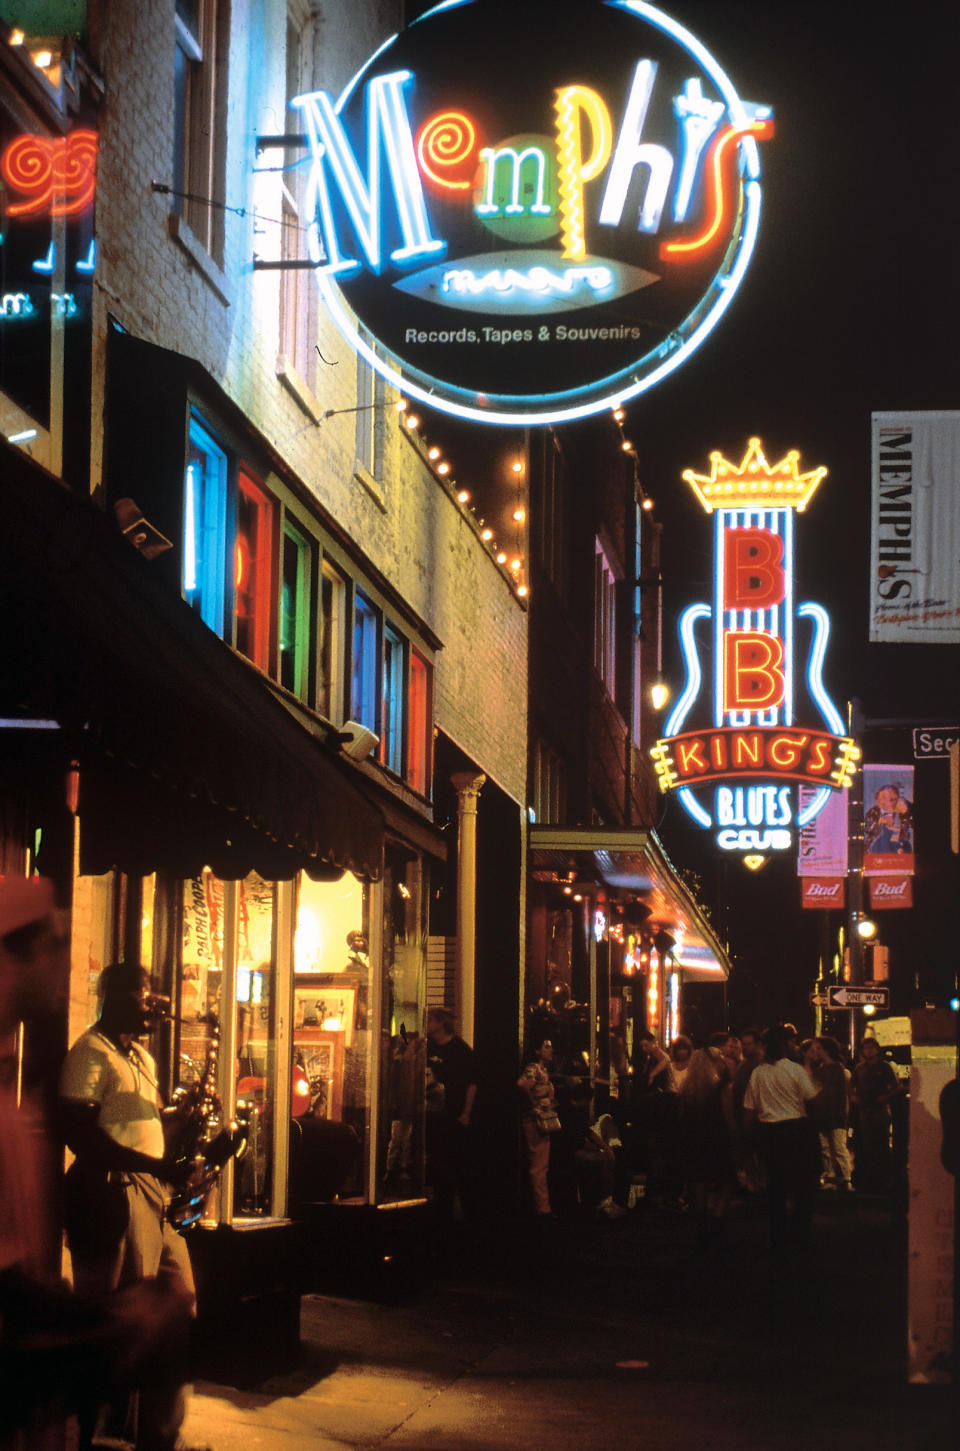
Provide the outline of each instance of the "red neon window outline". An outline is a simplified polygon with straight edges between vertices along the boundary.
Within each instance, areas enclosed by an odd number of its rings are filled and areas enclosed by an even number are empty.
[[[430,667],[415,649],[411,649],[409,658],[407,780],[412,789],[425,796],[429,794],[429,751],[430,745],[429,722],[430,690]]]
[[[269,670],[272,603],[273,506],[271,499],[245,474],[241,473],[238,480],[238,526],[234,552],[235,582],[234,605],[235,641],[238,651],[265,672]]]

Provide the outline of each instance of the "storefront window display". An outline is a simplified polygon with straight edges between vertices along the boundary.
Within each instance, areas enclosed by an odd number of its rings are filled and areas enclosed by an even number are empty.
[[[426,934],[422,860],[419,855],[396,844],[387,844],[384,883],[382,1042],[380,1130],[377,1161],[381,1193],[386,1199],[409,1198],[423,1193],[424,1159],[423,1122],[426,1045],[422,1029],[425,1020]]]
[[[245,1131],[242,1151],[227,1164],[203,1209],[207,1225],[296,1218],[305,1204],[373,1198],[376,1174],[382,1174],[386,1142],[374,1165],[373,1110],[377,1093],[373,1041],[379,1034],[380,997],[373,994],[371,972],[371,891],[378,906],[375,936],[379,952],[380,893],[347,873],[337,882],[316,882],[306,876],[274,883],[252,873],[240,880],[223,880],[207,868],[186,882],[167,876],[78,878],[76,920],[86,926],[75,942],[76,967],[70,1024],[72,1038],[97,1017],[96,982],[107,960],[138,960],[150,974],[154,990],[170,997],[169,1012],[153,1024],[148,1045],[158,1064],[164,1098],[199,1081],[206,1071],[213,1071],[222,1124],[237,1119]],[[387,946],[387,1023],[416,1030],[421,1021],[424,933],[419,859],[407,853],[390,876]]]
[[[291,1145],[291,1198],[312,1201],[364,1196],[366,1152],[369,1136],[370,1023],[369,889],[347,872],[337,883],[318,883],[303,875],[298,883],[294,938],[293,1095],[294,1130]]]
[[[237,1116],[246,1126],[246,1148],[223,1176],[221,1194],[231,1206],[231,1217],[266,1216],[274,1209],[274,1148],[276,1105],[275,1038],[276,966],[273,947],[274,886],[254,873],[237,882],[223,882],[208,869],[184,884],[181,970],[178,996],[179,1044],[179,1081],[183,1086],[197,1081],[212,1055],[218,1057],[219,1088],[226,1117]]]

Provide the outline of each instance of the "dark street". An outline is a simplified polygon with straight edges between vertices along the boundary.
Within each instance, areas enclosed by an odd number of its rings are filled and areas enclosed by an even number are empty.
[[[194,1441],[211,1440],[220,1451],[285,1448],[409,1447],[424,1451],[486,1451],[534,1443],[565,1451],[621,1446],[655,1451],[697,1441],[723,1450],[744,1446],[856,1451],[943,1451],[952,1446],[949,1387],[906,1383],[905,1238],[884,1200],[823,1193],[818,1204],[813,1253],[772,1279],[766,1255],[764,1205],[755,1197],[733,1204],[729,1219],[729,1248],[710,1261],[694,1253],[694,1226],[686,1216],[639,1209],[620,1221],[550,1222],[545,1238],[521,1233],[470,1266],[469,1257],[388,1304],[310,1296],[303,1302],[301,1363],[295,1370],[245,1390],[199,1382],[186,1427]]]

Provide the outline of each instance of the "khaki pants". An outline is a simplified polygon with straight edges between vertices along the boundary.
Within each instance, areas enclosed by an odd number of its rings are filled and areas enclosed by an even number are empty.
[[[176,1278],[195,1304],[195,1285],[186,1242],[165,1220],[168,1197],[161,1183],[151,1175],[91,1172],[74,1165],[69,1174],[67,1229],[76,1289],[81,1295],[96,1295],[138,1284],[144,1280]],[[152,1355],[139,1378],[135,1406],[123,1412],[129,1430],[134,1421],[137,1451],[173,1451],[185,1413],[186,1346],[171,1346],[168,1354]],[[92,1440],[101,1409],[92,1405],[80,1418],[80,1451]]]
[[[532,1116],[525,1116],[521,1119],[527,1150],[529,1175],[533,1197],[534,1207],[536,1214],[551,1214],[551,1209],[548,1186],[548,1176],[550,1157],[550,1136],[541,1132]]]

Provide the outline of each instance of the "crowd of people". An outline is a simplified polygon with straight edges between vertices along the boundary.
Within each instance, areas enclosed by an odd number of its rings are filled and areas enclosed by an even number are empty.
[[[0,1451],[42,1445],[43,1422],[62,1414],[76,1417],[80,1451],[110,1434],[143,1451],[183,1451],[185,1357],[195,1298],[189,1256],[168,1215],[171,1189],[183,1175],[152,1059],[140,1042],[147,1029],[149,979],[139,967],[112,966],[100,976],[100,1017],[75,1042],[61,1066],[54,1126],[0,1058],[0,1371],[15,1390],[0,1409]],[[650,1032],[611,1038],[609,1081],[592,1077],[584,1060],[566,1062],[541,1032],[516,1081],[519,1138],[528,1168],[530,1206],[538,1219],[585,1212],[621,1219],[643,1200],[691,1217],[704,1254],[723,1248],[726,1210],[732,1196],[767,1193],[771,1250],[776,1257],[807,1246],[817,1188],[870,1193],[891,1189],[905,1093],[875,1038],[866,1035],[852,1064],[835,1038],[823,1036],[801,1041],[789,1024],[720,1034],[699,1045],[683,1034],[663,1049]],[[433,1006],[426,1015],[426,1172],[441,1223],[477,1219],[480,1198],[472,1119],[482,1095],[474,1052],[456,1032],[451,1011]],[[0,1042],[10,1043],[19,1023],[32,1021],[65,988],[67,974],[52,890],[47,881],[0,878]],[[63,1284],[43,1216],[54,1202],[52,1150],[66,1142],[75,1157],[65,1183],[64,1223],[72,1261],[73,1291]],[[392,1167],[402,1171],[409,1134],[402,1114],[391,1131]]]
[[[865,1036],[852,1062],[837,1039],[825,1035],[801,1041],[795,1027],[780,1024],[763,1031],[717,1032],[699,1046],[682,1034],[663,1049],[649,1031],[637,1034],[629,1064],[621,1042],[611,1047],[611,1061],[620,1065],[613,1085],[592,1080],[581,1063],[557,1063],[550,1039],[537,1042],[518,1080],[521,1128],[535,1215],[555,1218],[576,1209],[619,1219],[643,1200],[667,1211],[691,1215],[700,1248],[707,1253],[725,1244],[725,1212],[733,1195],[767,1194],[770,1244],[774,1256],[807,1247],[817,1191],[885,1193],[894,1187],[899,1128],[906,1099],[903,1086],[874,1036]]]

